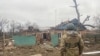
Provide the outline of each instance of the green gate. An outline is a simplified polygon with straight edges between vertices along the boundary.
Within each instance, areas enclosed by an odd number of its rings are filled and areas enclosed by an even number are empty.
[[[12,37],[14,41],[14,45],[17,46],[32,46],[36,44],[36,37],[34,36],[14,36]]]
[[[51,37],[51,42],[53,46],[57,46],[59,43],[59,39],[58,34],[52,34]]]

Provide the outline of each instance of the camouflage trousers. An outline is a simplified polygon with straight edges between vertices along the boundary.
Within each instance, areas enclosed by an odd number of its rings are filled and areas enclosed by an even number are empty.
[[[73,49],[67,49],[66,51],[62,51],[60,52],[61,56],[79,56],[79,50]]]

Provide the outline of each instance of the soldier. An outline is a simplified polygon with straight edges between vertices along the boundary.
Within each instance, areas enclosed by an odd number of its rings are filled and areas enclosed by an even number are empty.
[[[82,56],[83,49],[84,45],[81,35],[76,31],[76,26],[75,28],[74,24],[70,23],[67,25],[67,29],[65,30],[67,30],[66,34],[65,32],[61,38],[60,47],[61,56]]]

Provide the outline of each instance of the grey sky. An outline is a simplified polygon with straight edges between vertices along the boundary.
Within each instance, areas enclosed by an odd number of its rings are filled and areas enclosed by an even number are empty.
[[[74,8],[73,8],[69,6],[73,6],[74,5],[73,0],[0,0],[0,16],[5,17],[8,19],[12,20],[12,19],[17,21],[24,22],[31,21],[29,22],[37,23],[40,27],[55,26],[53,25],[58,24],[62,21],[66,21],[65,20],[69,19],[69,20],[74,18],[76,17],[76,13]],[[92,19],[92,17],[98,14],[100,14],[100,5],[99,7],[100,3],[99,5],[100,0],[77,0],[78,5],[79,3],[79,8],[81,15],[84,15],[80,17],[82,18],[82,20],[88,15],[93,16],[89,19]],[[56,15],[56,20],[55,17],[55,13]],[[55,12],[56,10],[56,14]],[[92,22],[91,20],[90,22]]]

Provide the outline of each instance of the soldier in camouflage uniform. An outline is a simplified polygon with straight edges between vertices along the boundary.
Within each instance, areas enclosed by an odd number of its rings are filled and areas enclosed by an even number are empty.
[[[75,27],[74,24],[70,23],[69,23],[67,27],[67,32],[63,34],[63,36],[61,37],[60,48],[61,46],[60,52],[61,50],[61,56],[81,56],[82,54],[84,45],[81,35],[77,32]]]

